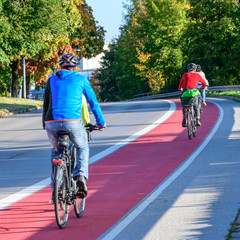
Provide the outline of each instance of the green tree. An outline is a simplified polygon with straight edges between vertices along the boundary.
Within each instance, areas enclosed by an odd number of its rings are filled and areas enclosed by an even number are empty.
[[[102,53],[104,45],[104,38],[105,32],[104,28],[97,24],[99,23],[94,19],[93,12],[92,8],[87,4],[85,0],[83,0],[82,4],[78,5],[77,6],[79,12],[82,18],[82,22],[81,26],[78,26],[74,33],[71,37],[72,41],[71,44],[74,49],[78,49],[81,50],[77,52],[78,56],[78,57],[82,58],[83,57],[88,59],[96,56],[101,53]]]
[[[45,84],[47,80],[50,73],[59,68],[58,61],[60,56],[67,53],[71,53],[74,54],[80,58],[84,57],[89,58],[93,57],[102,52],[104,44],[104,30],[95,20],[93,16],[91,7],[88,6],[85,1],[75,2],[78,13],[81,16],[82,22],[79,22],[74,31],[68,37],[69,41],[68,45],[61,37],[56,38],[52,41],[47,44],[45,49],[39,53],[37,57],[27,62],[26,68],[28,79],[30,74],[35,78],[37,85],[41,86]],[[19,76],[22,72],[22,69],[20,67]]]
[[[149,86],[152,91],[156,91],[162,89],[166,83],[175,80],[178,75],[182,65],[182,56],[180,38],[186,24],[185,8],[185,4],[181,1],[157,0],[147,0],[143,1],[138,1],[138,2],[132,23],[138,44],[137,49],[137,61],[134,65],[138,70],[138,76],[148,81]]]
[[[117,64],[116,57],[117,47],[118,47],[116,42],[112,42],[109,46],[109,50],[108,51],[104,51],[104,56],[102,59],[102,65],[100,70],[97,74],[96,78],[99,80],[100,86],[100,91],[99,96],[101,101],[116,101],[120,100],[119,95],[118,84],[116,80],[117,72],[117,67],[116,62]]]
[[[44,55],[41,52],[48,51],[50,56],[52,52],[49,45],[57,39],[60,38],[65,44],[69,42],[69,37],[74,31],[81,21],[81,17],[76,7],[75,3],[81,1],[67,0],[60,1],[58,0],[2,0],[0,7],[1,16],[4,20],[4,28],[1,28],[0,33],[1,40],[0,41],[1,46],[0,50],[4,55],[0,59],[2,66],[6,64],[10,66],[12,74],[12,96],[17,98],[18,86],[18,70],[23,58],[32,59],[40,55]],[[52,44],[53,48],[52,50],[55,50],[56,45]]]
[[[201,65],[205,72],[207,77],[212,85],[239,84],[240,82],[240,72],[239,68],[240,60],[240,37],[239,33],[240,25],[240,14],[239,1],[235,0],[220,0],[204,1],[190,0],[191,7],[188,12],[189,19],[189,23],[184,39],[185,46],[183,50],[186,56],[185,66],[189,62],[195,62]]]
[[[9,96],[8,94],[10,90],[10,87],[11,81],[8,80],[11,79],[11,71],[9,67],[4,67],[6,68],[0,68],[0,96],[5,96],[5,97]]]
[[[115,80],[111,82],[117,86],[108,89],[113,89],[118,92],[118,98],[123,99],[131,98],[135,94],[150,91],[156,91],[162,89],[164,86],[172,84],[180,75],[183,59],[181,47],[181,36],[185,29],[187,23],[186,12],[186,1],[174,0],[132,0],[130,5],[126,5],[127,14],[125,16],[125,23],[121,28],[120,37],[116,40],[117,46],[114,59],[115,63],[109,64],[110,68],[118,69],[115,75]],[[105,73],[108,71],[105,68]]]

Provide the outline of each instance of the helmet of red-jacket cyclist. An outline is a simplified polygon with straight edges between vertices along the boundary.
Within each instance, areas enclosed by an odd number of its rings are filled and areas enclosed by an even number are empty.
[[[197,67],[197,65],[193,63],[189,63],[187,66],[187,68],[189,72],[192,71],[196,71]]]
[[[72,54],[66,54],[62,56],[61,56],[59,60],[59,64],[62,69],[70,69],[76,67],[78,62],[77,58]]]

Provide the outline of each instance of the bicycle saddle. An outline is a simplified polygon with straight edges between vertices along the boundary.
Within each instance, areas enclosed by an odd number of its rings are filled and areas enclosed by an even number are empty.
[[[61,147],[68,147],[69,143],[69,134],[71,134],[67,131],[58,131],[57,133],[59,138],[58,141],[58,145]]]

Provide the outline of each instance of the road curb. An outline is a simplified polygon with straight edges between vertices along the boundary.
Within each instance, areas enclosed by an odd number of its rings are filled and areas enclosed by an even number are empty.
[[[36,110],[42,109],[42,107],[34,107],[36,108],[31,108],[17,111],[6,113],[4,113],[0,114],[0,118],[6,118],[14,115],[19,114],[26,112],[30,112]]]

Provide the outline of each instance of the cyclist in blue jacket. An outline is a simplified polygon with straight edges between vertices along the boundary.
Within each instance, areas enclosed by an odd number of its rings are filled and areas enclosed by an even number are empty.
[[[86,181],[88,178],[88,166],[89,152],[88,141],[84,125],[81,114],[82,104],[82,93],[85,96],[95,117],[97,127],[101,130],[105,128],[106,124],[100,107],[95,94],[87,78],[75,71],[77,63],[77,58],[71,54],[65,54],[60,58],[59,63],[61,70],[59,71],[47,81],[44,98],[43,111],[43,127],[46,129],[48,137],[50,141],[52,150],[51,159],[53,159],[59,155],[58,146],[58,140],[57,131],[69,131],[70,133],[69,137],[77,149],[77,164],[73,172],[73,177],[77,182],[77,186],[84,189],[85,197],[87,194],[87,188]],[[53,172],[51,178],[53,180]]]

